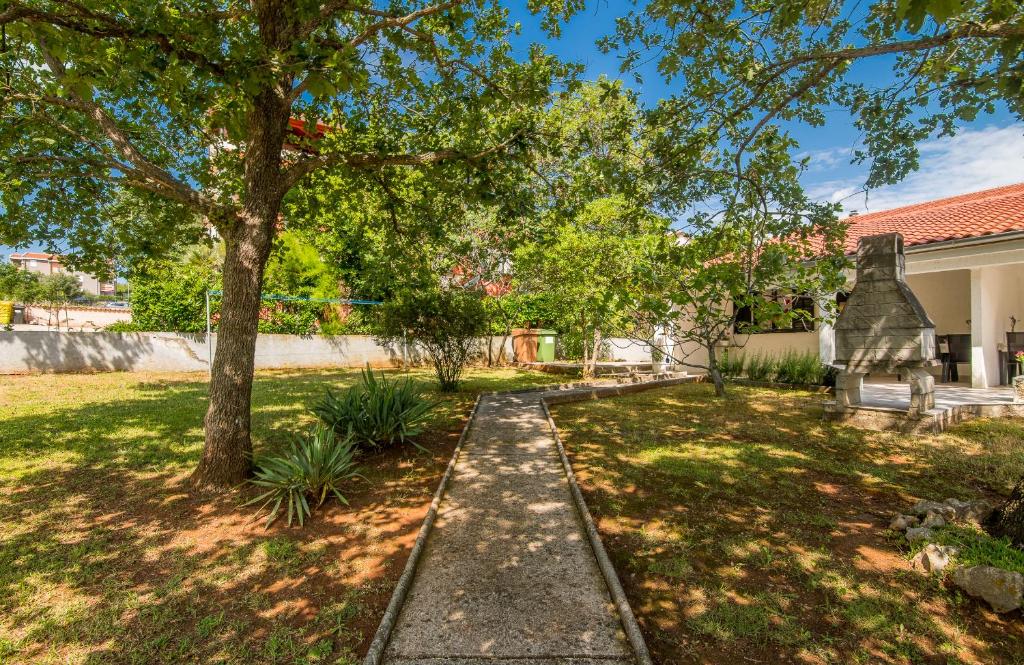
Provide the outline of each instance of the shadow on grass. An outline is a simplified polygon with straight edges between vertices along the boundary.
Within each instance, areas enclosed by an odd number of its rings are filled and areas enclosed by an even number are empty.
[[[204,376],[110,375],[16,377],[22,396],[0,422],[4,436],[0,448],[0,662],[62,661],[99,663],[144,662],[353,662],[366,648],[414,540],[433,491],[449,457],[477,390],[509,388],[547,379],[507,372],[476,372],[463,391],[442,399],[430,434],[421,441],[431,452],[396,450],[365,457],[360,462],[365,476],[346,492],[350,508],[331,502],[303,529],[288,529],[280,522],[267,531],[235,494],[205,500],[188,495],[184,482],[202,447],[201,421],[207,404]],[[253,437],[258,455],[314,421],[307,410],[327,386],[353,385],[359,372],[349,371],[259,373],[253,392]],[[431,375],[421,371],[412,375],[427,384]]]
[[[821,420],[820,396],[734,387],[727,401],[715,400],[709,387],[698,383],[626,398],[557,407],[555,415],[607,544],[647,635],[657,662],[893,662],[946,662],[951,658],[980,663],[1013,662],[1024,650],[1024,628],[1019,620],[997,617],[972,601],[965,605],[937,581],[909,572],[905,544],[885,531],[890,517],[918,498],[996,498],[1008,489],[1008,479],[1024,475],[1023,422],[997,421],[990,426],[976,422],[930,438],[834,427]]]

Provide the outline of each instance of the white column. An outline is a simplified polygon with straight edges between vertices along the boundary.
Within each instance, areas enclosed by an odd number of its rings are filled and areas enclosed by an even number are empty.
[[[995,268],[971,268],[971,305],[972,387],[983,388],[997,386],[999,382],[999,367],[998,344],[1005,328],[1000,316],[999,298],[1001,297],[1001,284]]]
[[[971,353],[971,383],[973,388],[984,388],[988,387],[984,341],[984,312],[983,307],[984,297],[982,268],[970,269]]]
[[[818,324],[818,334],[819,358],[820,362],[826,365],[830,365],[834,363],[835,359],[835,337],[833,323],[822,320]],[[817,316],[822,315],[820,306],[817,310]],[[834,293],[831,299],[835,299]]]

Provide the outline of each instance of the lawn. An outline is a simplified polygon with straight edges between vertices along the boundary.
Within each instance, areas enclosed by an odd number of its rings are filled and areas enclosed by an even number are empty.
[[[355,662],[366,650],[477,392],[552,383],[550,376],[507,370],[476,370],[457,395],[443,397],[429,432],[418,440],[431,454],[408,447],[361,460],[365,480],[357,480],[346,494],[352,506],[328,503],[304,529],[286,528],[281,520],[267,531],[237,494],[202,500],[189,495],[183,483],[201,453],[207,377],[201,374],[124,374],[0,376],[0,663]],[[257,455],[275,448],[314,421],[308,410],[326,386],[343,387],[355,383],[358,371],[260,371],[253,388],[253,436]],[[416,377],[430,382],[429,372],[416,372]]]
[[[937,435],[916,436],[864,431],[822,422],[819,394],[733,387],[725,401],[714,398],[711,385],[691,384],[621,398],[558,406],[553,412],[590,506],[657,663],[1024,663],[1024,618],[1019,611],[999,617],[983,605],[909,569],[910,551],[902,538],[887,530],[890,517],[920,498],[999,499],[1024,471],[1024,420],[976,420]],[[1010,557],[1024,571],[1024,554]]]

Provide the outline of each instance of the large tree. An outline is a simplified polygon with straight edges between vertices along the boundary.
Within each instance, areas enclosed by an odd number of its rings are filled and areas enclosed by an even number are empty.
[[[0,242],[11,244],[34,240],[85,251],[76,257],[82,265],[106,261],[94,239],[116,235],[142,256],[194,238],[200,217],[224,239],[223,297],[218,346],[212,372],[204,454],[191,480],[196,488],[228,488],[248,476],[250,460],[250,395],[263,274],[284,202],[297,186],[326,175],[358,182],[395,168],[418,169],[425,179],[447,183],[456,197],[472,191],[497,162],[521,155],[530,140],[533,116],[562,68],[537,47],[517,60],[508,41],[513,27],[501,2],[486,0],[395,0],[385,4],[363,0],[258,0],[231,2],[212,0],[3,0],[0,4],[0,177],[3,181]],[[113,213],[126,190],[162,214],[147,216],[148,224],[121,229]],[[529,3],[551,29],[580,3],[539,0]]]

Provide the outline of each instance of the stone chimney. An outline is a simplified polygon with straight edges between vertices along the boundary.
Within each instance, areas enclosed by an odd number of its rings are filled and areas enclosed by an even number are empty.
[[[836,339],[836,364],[845,365],[848,371],[865,372],[879,371],[891,373],[901,367],[935,365],[936,349],[934,325],[905,280],[905,260],[902,237],[898,232],[862,238],[858,242],[856,284],[834,327]]]
[[[937,364],[934,324],[906,282],[903,238],[898,232],[862,238],[858,242],[856,284],[834,327],[836,355],[835,364],[845,367],[837,378],[836,395],[838,404],[846,408],[860,403],[860,394],[864,376],[870,372],[889,373],[898,372],[909,380],[911,392],[911,412],[921,413],[934,407],[934,379],[925,368]]]

